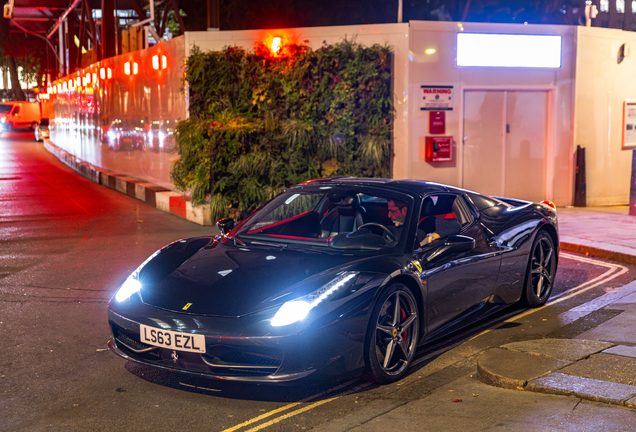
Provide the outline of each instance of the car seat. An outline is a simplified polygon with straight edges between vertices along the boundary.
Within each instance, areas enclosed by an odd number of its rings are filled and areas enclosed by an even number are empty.
[[[334,204],[327,212],[320,222],[322,232],[320,238],[327,238],[340,233],[353,232],[364,223],[363,217],[364,209],[361,205],[358,195],[347,195]]]
[[[424,201],[422,206],[422,210],[420,215],[420,219],[418,223],[418,230],[422,230],[426,234],[431,233],[435,231],[434,203],[431,197],[427,197]]]

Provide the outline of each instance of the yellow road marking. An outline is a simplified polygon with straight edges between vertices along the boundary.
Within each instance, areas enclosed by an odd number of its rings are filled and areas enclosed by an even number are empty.
[[[230,432],[234,431],[243,427],[259,421],[263,419],[278,413],[289,409],[300,404],[300,402],[296,402],[298,403],[293,403],[271,411],[240,424],[224,430],[223,432]]]
[[[324,404],[339,398],[340,397],[334,397],[334,398],[323,400],[295,411],[286,414],[271,420],[245,432],[254,432],[265,428],[270,426],[283,420],[310,410]]]

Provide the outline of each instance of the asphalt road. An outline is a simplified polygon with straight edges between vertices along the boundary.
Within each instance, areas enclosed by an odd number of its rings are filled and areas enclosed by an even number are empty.
[[[590,300],[636,278],[634,267],[569,253],[561,255],[551,306],[536,312],[514,306],[468,330],[422,348],[407,379],[392,385],[380,387],[360,379],[314,386],[274,387],[223,383],[160,372],[124,361],[105,349],[108,336],[106,303],[131,271],[155,250],[174,239],[212,233],[214,229],[195,225],[112,190],[90,182],[63,165],[25,132],[0,135],[0,431],[76,431],[252,430],[283,431],[312,429],[346,430],[410,401],[426,397],[434,404],[446,404],[453,390],[480,388],[482,394],[496,391],[475,381],[475,355],[491,346],[548,335],[568,338],[584,332],[588,327],[563,326],[554,318],[562,312]],[[500,403],[489,405],[494,412],[509,402],[513,391],[497,389]],[[454,429],[452,419],[439,416],[434,430]],[[584,325],[595,326],[610,318],[600,314]]]

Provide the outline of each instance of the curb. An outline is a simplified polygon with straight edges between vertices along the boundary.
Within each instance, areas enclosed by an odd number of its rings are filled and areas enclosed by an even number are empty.
[[[612,251],[589,246],[564,242],[560,242],[560,249],[572,252],[576,252],[611,260],[632,264],[636,264],[636,256],[620,252]]]
[[[628,385],[610,381],[605,381],[566,373],[571,365],[594,354],[591,349],[592,354],[587,355],[583,354],[577,358],[559,359],[546,354],[539,354],[536,349],[525,352],[512,350],[520,343],[512,343],[496,348],[491,348],[481,353],[477,359],[477,376],[482,383],[502,388],[566,396],[574,396],[586,400],[624,406],[630,408],[636,408],[636,386]],[[602,353],[616,351],[616,347],[603,349]],[[587,341],[592,343],[597,341]]]
[[[165,188],[131,176],[119,174],[90,164],[80,159],[57,146],[47,138],[44,142],[44,148],[66,165],[84,177],[96,183],[142,201],[160,210],[204,226],[212,225],[210,210],[208,206],[193,206],[189,198],[182,193],[175,192]]]

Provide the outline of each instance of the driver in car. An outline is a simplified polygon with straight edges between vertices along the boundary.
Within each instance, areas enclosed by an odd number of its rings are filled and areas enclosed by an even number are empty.
[[[461,225],[455,220],[449,220],[434,218],[435,230],[427,234],[423,232],[421,228],[418,228],[418,233],[417,237],[419,241],[419,246],[424,246],[440,238],[459,233],[461,229]],[[398,239],[403,227],[408,209],[406,203],[396,200],[388,199],[388,215],[395,226],[387,227]]]
[[[388,216],[391,220],[393,222],[393,226],[389,226],[388,228],[394,235],[396,239],[400,239],[401,232],[404,225],[405,220],[408,209],[407,205],[403,202],[398,200],[388,199]]]

